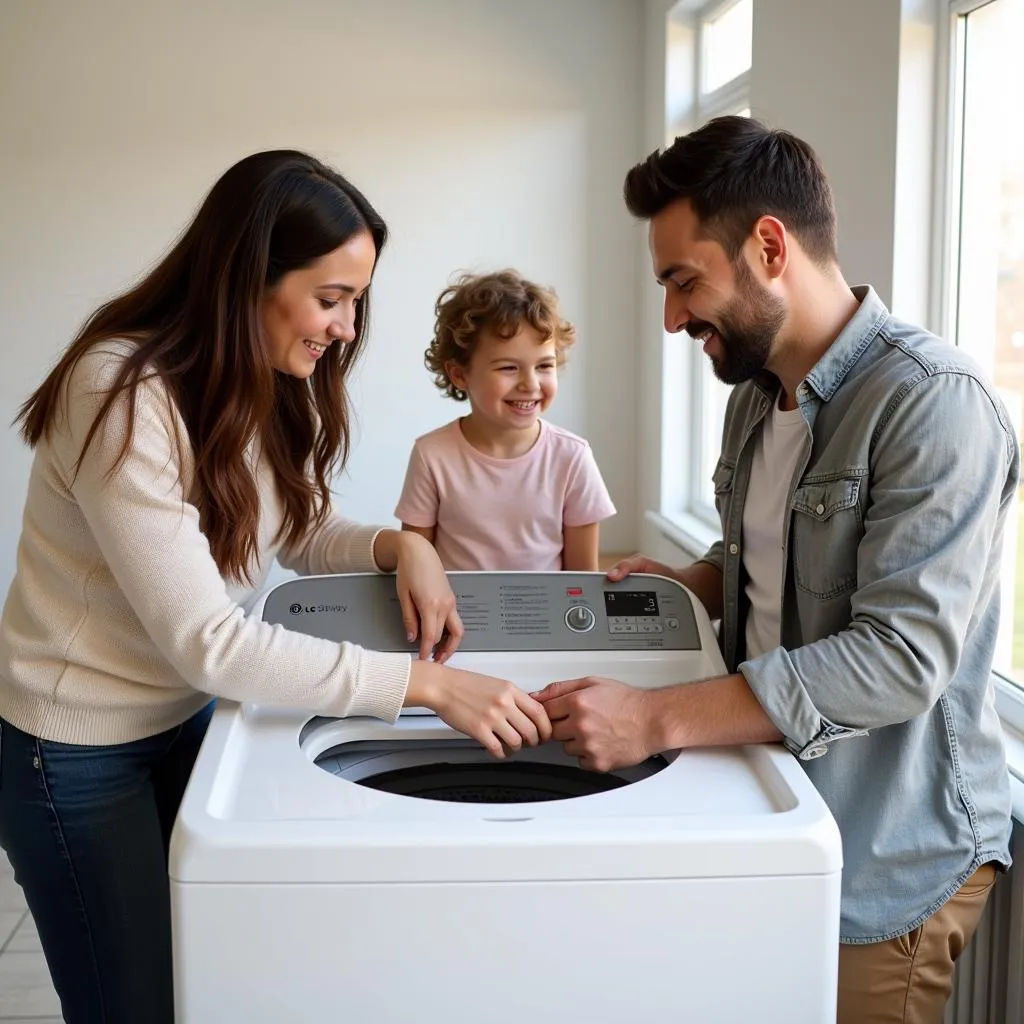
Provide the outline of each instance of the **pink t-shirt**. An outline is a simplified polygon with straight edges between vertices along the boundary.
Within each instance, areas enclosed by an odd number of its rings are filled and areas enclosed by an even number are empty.
[[[512,459],[495,459],[474,449],[463,435],[458,419],[416,440],[395,516],[408,526],[436,527],[435,545],[446,570],[518,570],[557,571],[562,569],[563,527],[598,523],[616,512],[587,441],[542,420],[538,440],[526,454]]]

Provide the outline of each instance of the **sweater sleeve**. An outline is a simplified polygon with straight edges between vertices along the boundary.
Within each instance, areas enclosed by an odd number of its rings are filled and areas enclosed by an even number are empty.
[[[276,556],[281,565],[302,575],[309,575],[350,572],[382,572],[373,557],[373,548],[376,538],[384,527],[363,525],[333,512],[320,526],[309,531],[299,543],[289,548],[282,547]]]
[[[128,396],[118,398],[79,464],[81,446],[109,388],[119,360],[96,349],[80,361],[69,381],[63,418],[59,418],[50,441],[54,456],[111,572],[153,643],[176,672],[193,688],[223,697],[297,707],[333,716],[370,715],[393,721],[402,707],[410,668],[409,655],[368,651],[356,645],[306,636],[246,615],[230,596],[199,525],[198,509],[186,500],[183,446],[189,444],[185,430],[160,382],[152,378],[137,387],[131,443],[125,459],[113,469],[123,444],[129,415]]]

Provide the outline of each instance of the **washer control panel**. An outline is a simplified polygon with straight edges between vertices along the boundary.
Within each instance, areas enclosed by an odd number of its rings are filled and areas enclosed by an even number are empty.
[[[679,583],[661,576],[634,575],[613,584],[603,573],[453,572],[448,574],[465,630],[460,651],[511,651],[544,650],[584,651],[653,649],[658,650],[700,650],[700,640],[689,593]],[[416,647],[405,639],[393,576],[356,574],[302,578],[279,585],[265,598],[263,619],[309,635],[337,641],[350,641],[377,650],[407,651]]]

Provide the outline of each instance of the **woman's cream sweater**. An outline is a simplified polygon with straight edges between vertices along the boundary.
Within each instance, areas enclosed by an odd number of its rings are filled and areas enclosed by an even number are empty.
[[[303,708],[325,716],[370,715],[394,721],[403,703],[410,667],[409,655],[377,652],[299,634],[246,614],[275,559],[302,574],[378,570],[371,553],[377,530],[334,516],[290,550],[274,541],[283,516],[269,468],[258,461],[256,469],[261,502],[258,555],[250,586],[225,582],[215,564],[192,502],[194,465],[184,425],[159,380],[150,379],[138,387],[132,443],[125,463],[107,474],[121,448],[127,417],[127,399],[118,400],[75,474],[75,466],[87,432],[130,346],[123,342],[98,345],[79,362],[68,383],[67,400],[49,438],[38,444],[31,473],[14,579],[0,618],[0,716],[22,730],[44,739],[79,744],[115,744],[150,736],[176,726],[200,709],[211,695]],[[186,450],[179,454],[174,425]]]

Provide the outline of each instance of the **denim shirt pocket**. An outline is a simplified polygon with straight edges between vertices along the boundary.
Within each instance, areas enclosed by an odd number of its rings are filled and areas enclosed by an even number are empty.
[[[831,598],[851,590],[857,584],[857,551],[864,530],[859,502],[862,476],[857,474],[831,479],[805,480],[796,488],[791,502],[792,516],[792,546],[795,581],[798,588],[818,598]]]
[[[721,502],[728,501],[732,486],[732,479],[736,472],[735,463],[727,462],[723,459],[719,459],[711,476],[711,480],[715,487],[715,503],[721,512]]]
[[[712,475],[713,486],[716,499],[719,499],[732,490],[735,467],[733,463],[725,461],[724,459],[720,458],[717,463]]]
[[[735,473],[735,464],[720,457],[711,476],[714,490],[714,502],[722,524],[723,538],[729,534],[732,515],[733,497],[733,489]]]

